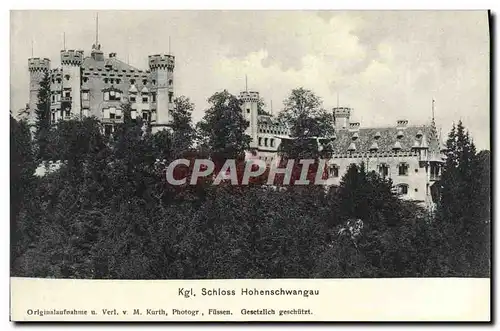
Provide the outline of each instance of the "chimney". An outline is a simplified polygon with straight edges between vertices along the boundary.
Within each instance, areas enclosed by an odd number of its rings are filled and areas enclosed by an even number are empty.
[[[353,132],[358,131],[359,131],[360,126],[360,122],[353,122],[349,123],[349,131]]]
[[[407,127],[408,121],[409,120],[403,119],[397,121],[397,129],[405,129]]]

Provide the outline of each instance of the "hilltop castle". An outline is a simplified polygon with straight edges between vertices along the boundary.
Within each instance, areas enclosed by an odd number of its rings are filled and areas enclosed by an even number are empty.
[[[81,50],[60,50],[61,66],[51,70],[49,58],[29,58],[28,63],[30,77],[29,102],[24,114],[30,124],[34,124],[36,119],[35,110],[37,106],[40,84],[47,73],[49,77],[51,94],[50,113],[52,122],[93,115],[100,120],[105,134],[112,134],[116,124],[123,121],[123,103],[130,103],[132,118],[142,118],[150,123],[153,133],[168,128],[171,123],[174,97],[174,79],[175,57],[168,54],[157,54],[148,56],[149,70],[137,69],[118,59],[115,52],[106,57],[96,40],[89,57]],[[382,176],[391,178],[399,195],[403,198],[419,201],[428,206],[432,205],[433,186],[440,177],[443,160],[443,150],[434,119],[427,125],[416,126],[408,125],[408,120],[398,120],[395,126],[375,128],[361,128],[359,123],[349,121],[353,109],[346,107],[337,107],[332,109],[335,120],[335,133],[333,137],[325,137],[333,147],[334,153],[328,164],[329,174],[328,185],[337,185],[351,164],[363,163],[368,171],[376,171]],[[259,93],[254,91],[244,91],[239,94],[242,104],[242,111],[249,125],[245,132],[252,138],[250,146],[258,158],[269,163],[276,161],[278,148],[282,140],[291,139],[288,127],[270,115],[263,115],[258,113]]]

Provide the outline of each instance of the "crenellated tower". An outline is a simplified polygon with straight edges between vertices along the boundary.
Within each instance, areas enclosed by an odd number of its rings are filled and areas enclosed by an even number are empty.
[[[352,109],[348,107],[336,107],[334,108],[333,109],[333,113],[335,121],[335,128],[338,130],[349,128],[350,118],[350,116]]]
[[[153,133],[160,131],[169,127],[172,122],[172,114],[174,103],[174,77],[175,57],[171,55],[159,54],[148,56],[149,67],[152,73],[151,77],[153,82],[152,87],[152,91],[155,95],[154,101],[151,108],[156,111],[156,115],[155,119],[151,124]]]
[[[65,119],[72,117],[81,115],[81,68],[84,58],[84,54],[83,50],[61,50],[60,54],[61,60],[62,74],[61,93],[62,91],[61,102],[61,109],[63,112]]]
[[[50,60],[47,58],[28,58],[28,69],[30,74],[29,99],[29,112],[27,115],[28,122],[30,125],[34,125],[36,120],[36,111],[38,100],[38,93],[40,88],[40,84],[44,78],[44,77],[50,70]]]
[[[254,91],[242,91],[239,96],[242,101],[242,111],[245,119],[249,122],[249,126],[247,128],[245,132],[247,134],[251,137],[250,148],[258,148],[258,111],[259,93]]]

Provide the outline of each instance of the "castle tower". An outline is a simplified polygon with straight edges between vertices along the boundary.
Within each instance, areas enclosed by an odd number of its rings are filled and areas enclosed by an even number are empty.
[[[169,127],[172,121],[172,117],[171,113],[174,106],[174,78],[173,74],[175,65],[175,57],[171,55],[159,54],[148,56],[149,64],[152,74],[152,80],[156,81],[156,84],[152,84],[152,92],[156,94],[156,102],[153,102],[152,109],[156,109],[156,120],[151,123],[153,134]]]
[[[351,110],[353,109],[346,107],[336,107],[334,108],[333,109],[333,113],[335,121],[335,128],[338,130],[349,128],[350,116]]]
[[[61,56],[62,80],[61,88],[62,92],[61,101],[61,109],[63,112],[64,119],[68,119],[72,117],[81,115],[81,67],[84,57],[84,52],[81,50],[61,50],[60,54]]]
[[[247,128],[245,132],[247,134],[251,137],[250,148],[258,148],[258,109],[259,93],[252,91],[245,91],[240,93],[240,98],[243,102],[242,107],[243,114],[245,119],[249,122],[249,126]]]
[[[40,84],[50,69],[50,60],[47,58],[29,58],[28,61],[28,67],[30,75],[29,98],[29,114],[27,114],[27,120],[30,125],[34,125],[36,121],[36,111],[38,100],[38,95]]]

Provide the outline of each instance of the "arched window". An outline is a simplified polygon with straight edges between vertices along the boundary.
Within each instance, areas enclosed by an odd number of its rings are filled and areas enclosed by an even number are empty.
[[[400,184],[396,186],[397,190],[397,194],[400,195],[404,195],[408,194],[408,188],[409,188],[407,184]]]
[[[398,167],[399,171],[399,176],[408,176],[408,171],[409,167],[407,163],[400,163]]]
[[[262,146],[262,137],[259,137],[258,140],[258,145],[261,146]]]
[[[389,166],[386,164],[380,164],[379,167],[379,172],[380,176],[385,177],[389,176]]]
[[[169,86],[172,86],[173,85],[173,81],[171,78],[168,83],[169,83]]]
[[[268,144],[268,138],[265,138],[264,141],[264,146],[266,146],[267,148]]]
[[[274,147],[274,140],[272,137],[270,140],[270,146],[273,147]]]
[[[68,80],[70,79],[70,75],[65,75],[65,79]]]

